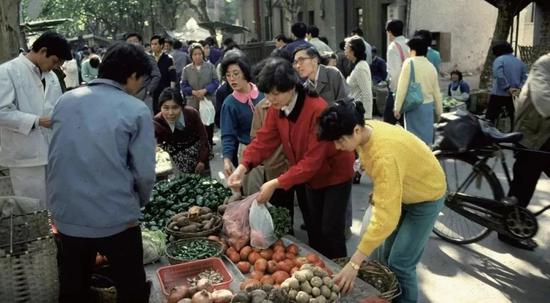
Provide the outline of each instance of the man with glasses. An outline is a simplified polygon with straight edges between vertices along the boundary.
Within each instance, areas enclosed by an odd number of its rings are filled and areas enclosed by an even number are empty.
[[[62,93],[61,87],[57,76],[52,70],[61,66],[65,60],[72,60],[70,47],[66,39],[55,32],[45,32],[33,43],[31,51],[27,55],[21,54],[16,58],[0,65],[0,165],[9,168],[14,195],[38,199],[39,203],[34,207],[25,211],[41,210],[46,208],[46,201],[45,178],[48,150],[51,133],[51,116],[53,109]]]

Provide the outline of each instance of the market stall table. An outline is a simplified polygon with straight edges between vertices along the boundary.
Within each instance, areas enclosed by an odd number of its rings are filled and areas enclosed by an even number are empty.
[[[156,274],[158,269],[169,264],[167,258],[163,257],[156,263],[145,266],[147,279],[152,281],[153,285],[151,291],[149,303],[162,303],[167,301],[160,288],[160,284]],[[339,302],[359,302],[364,299],[371,297],[376,297],[380,293],[373,286],[357,278],[353,290],[348,294],[340,299]],[[294,237],[290,236],[286,236],[282,238],[285,245],[296,244],[300,249],[300,254],[304,255],[311,252],[318,254],[328,268],[330,268],[334,273],[338,273],[341,269],[341,267],[329,259],[328,259],[310,247]],[[223,260],[226,266],[233,277],[233,281],[229,288],[235,293],[239,290],[241,282],[245,279],[243,275],[233,263],[224,256]]]

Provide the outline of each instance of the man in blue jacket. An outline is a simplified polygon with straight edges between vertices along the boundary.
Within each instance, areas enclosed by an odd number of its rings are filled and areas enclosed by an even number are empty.
[[[53,135],[49,151],[50,164],[47,171],[48,208],[60,234],[61,244],[61,255],[59,260],[60,276],[60,291],[59,302],[88,302],[91,276],[97,251],[108,257],[117,293],[117,302],[147,302],[148,298],[143,261],[142,238],[138,220],[141,216],[141,209],[149,200],[155,177],[155,142],[152,116],[147,106],[132,95],[141,88],[142,80],[150,74],[152,67],[148,58],[142,48],[128,43],[119,43],[109,48],[99,68],[98,78],[90,82],[88,86],[72,90],[61,97],[53,112],[52,121]]]

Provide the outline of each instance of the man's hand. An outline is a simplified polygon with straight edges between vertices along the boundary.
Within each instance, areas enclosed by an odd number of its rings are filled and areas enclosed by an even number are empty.
[[[242,185],[242,180],[247,170],[245,166],[241,164],[240,164],[227,179],[227,183],[230,188],[235,191],[239,191]]]
[[[226,178],[228,178],[233,172],[234,168],[232,163],[230,159],[229,158],[225,158],[223,159],[224,167],[223,171]]]
[[[47,128],[51,128],[51,117],[40,117],[38,122],[39,126]]]
[[[201,174],[205,169],[205,164],[202,162],[198,162],[198,163],[195,169],[195,173],[197,174]]]
[[[267,203],[273,195],[274,191],[280,187],[279,183],[277,179],[273,179],[273,180],[267,182],[262,185],[260,189],[260,192],[256,199],[258,203]]]
[[[508,91],[511,96],[516,97],[519,95],[520,91],[520,89],[518,88],[509,88],[509,90]]]

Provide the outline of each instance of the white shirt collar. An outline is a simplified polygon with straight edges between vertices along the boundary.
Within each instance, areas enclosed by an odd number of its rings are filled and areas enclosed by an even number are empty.
[[[288,105],[281,108],[281,109],[287,117],[291,114],[295,107],[297,102],[298,94],[295,92],[293,97],[291,101]]]
[[[41,80],[44,79],[46,73],[43,73],[38,66],[37,66],[31,61],[23,54],[20,54],[19,57],[26,66],[30,68],[32,72],[38,76]]]

